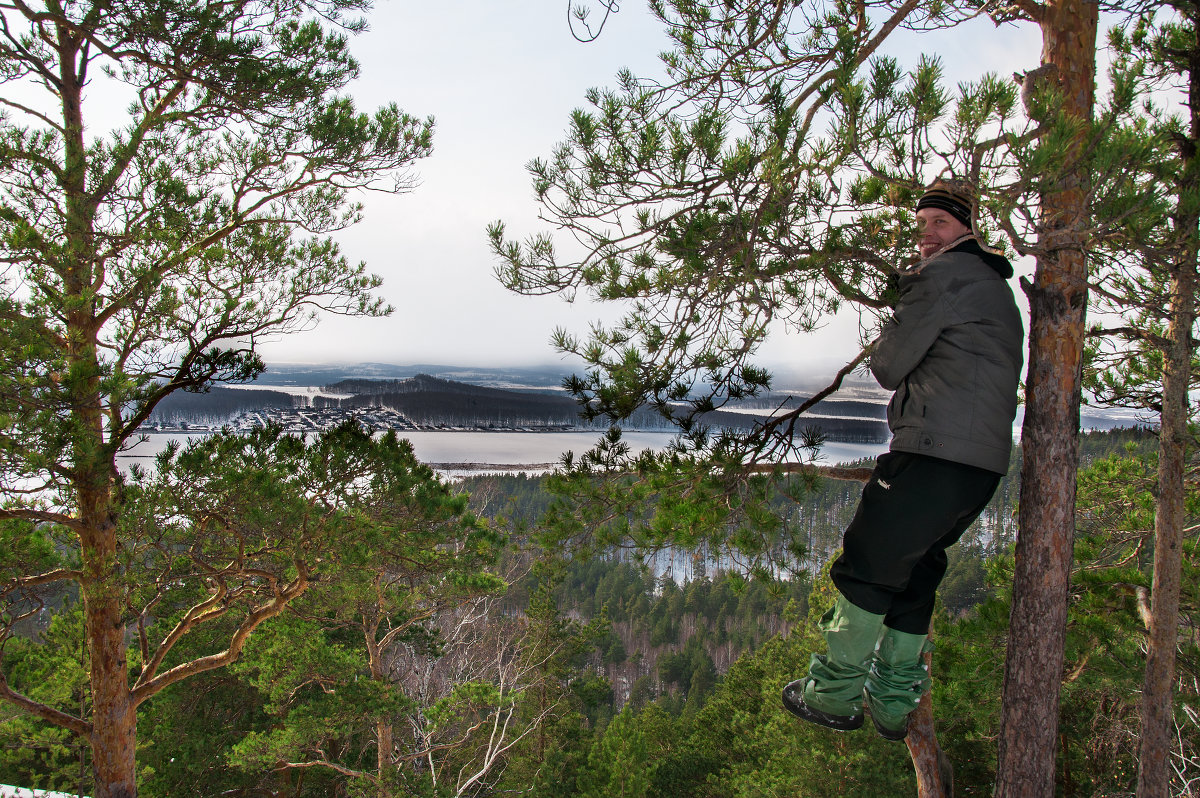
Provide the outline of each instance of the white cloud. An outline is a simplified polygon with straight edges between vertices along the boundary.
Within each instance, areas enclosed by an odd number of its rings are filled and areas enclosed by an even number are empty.
[[[268,361],[370,361],[475,365],[558,362],[547,340],[558,325],[583,333],[597,316],[614,314],[583,302],[570,305],[555,297],[530,298],[511,295],[496,282],[484,227],[501,218],[521,236],[540,229],[525,163],[548,155],[565,130],[570,110],[583,105],[587,88],[614,84],[617,71],[626,66],[643,75],[661,74],[657,56],[668,41],[646,8],[630,1],[611,17],[599,39],[586,45],[570,37],[565,0],[507,3],[484,0],[444,3],[393,2],[381,2],[370,16],[371,30],[351,43],[363,69],[352,93],[366,109],[392,100],[413,115],[437,117],[433,156],[417,165],[420,185],[408,196],[368,196],[366,221],[339,236],[347,255],[385,278],[382,294],[397,310],[389,319],[326,319],[314,330],[269,343],[262,349]],[[906,64],[915,62],[921,48],[940,54],[952,82],[978,79],[986,70],[1006,74],[1038,64],[1040,38],[1034,25],[996,27],[981,19],[960,29],[932,35],[906,35],[888,46]],[[820,352],[820,370],[854,352],[854,321],[837,320],[811,340],[788,336],[764,350],[764,360],[800,369]]]

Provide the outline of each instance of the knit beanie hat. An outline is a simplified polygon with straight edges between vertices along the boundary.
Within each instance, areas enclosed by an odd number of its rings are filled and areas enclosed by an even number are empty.
[[[977,223],[977,189],[970,180],[955,178],[937,178],[927,188],[917,204],[918,211],[924,208],[936,208],[946,211],[969,229],[968,241],[955,247],[955,251],[962,248],[979,256],[1005,279],[1011,278],[1014,272],[1011,264],[1000,250],[989,246],[982,240]]]
[[[975,233],[976,189],[968,180],[938,178],[927,188],[917,204],[918,211],[924,208],[934,208],[946,211],[970,230]]]

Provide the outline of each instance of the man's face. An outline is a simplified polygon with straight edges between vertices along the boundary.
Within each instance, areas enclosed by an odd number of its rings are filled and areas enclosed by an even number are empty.
[[[921,257],[928,257],[948,244],[969,233],[970,229],[947,211],[936,208],[923,208],[916,213],[918,233],[918,246]]]

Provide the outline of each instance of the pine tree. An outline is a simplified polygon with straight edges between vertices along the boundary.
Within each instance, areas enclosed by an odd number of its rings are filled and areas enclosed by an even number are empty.
[[[315,0],[303,4],[161,0],[147,3],[73,2],[3,3],[0,74],[6,88],[0,132],[0,259],[7,263],[0,309],[6,332],[0,348],[0,432],[4,503],[0,518],[32,538],[52,537],[67,557],[50,571],[10,559],[4,574],[7,598],[18,602],[64,580],[78,585],[84,608],[92,697],[90,717],[59,711],[0,686],[4,699],[91,741],[97,797],[135,795],[136,708],[149,694],[130,686],[123,631],[129,619],[122,584],[128,548],[124,489],[114,461],[159,401],[176,390],[202,391],[215,381],[250,379],[264,368],[254,349],[261,337],[310,325],[315,309],[374,316],[387,310],[371,293],[379,280],[343,258],[329,234],[357,221],[361,208],[348,195],[357,189],[404,190],[407,166],[430,150],[431,125],[389,106],[363,114],[342,93],[357,71],[345,35],[362,29],[363,0]],[[106,132],[101,122],[114,104],[128,109],[117,128]],[[103,87],[118,99],[92,98]]]
[[[1195,440],[1189,424],[1194,414],[1188,397],[1197,372],[1195,336],[1200,218],[1200,162],[1195,155],[1200,144],[1200,29],[1195,6],[1169,3],[1165,21],[1144,15],[1135,25],[1113,32],[1114,79],[1143,110],[1138,135],[1161,146],[1159,157],[1146,159],[1142,167],[1151,186],[1144,194],[1156,198],[1153,204],[1142,202],[1113,239],[1107,242],[1093,288],[1100,310],[1123,321],[1115,328],[1096,327],[1089,386],[1100,401],[1149,411],[1159,416],[1159,447],[1154,540],[1153,584],[1150,599],[1148,654],[1142,695],[1138,795],[1143,798],[1167,794],[1171,778],[1170,754],[1175,735],[1173,691],[1186,517],[1187,446]],[[1181,114],[1171,114],[1156,106],[1152,90],[1181,89],[1186,99]],[[1106,209],[1110,215],[1125,209]]]
[[[1062,666],[1072,548],[1084,323],[1087,300],[1087,230],[1090,171],[1086,156],[1095,97],[1095,66],[1099,5],[1085,0],[1021,0],[1011,5],[1018,16],[1039,25],[1043,40],[1043,64],[1025,75],[1032,84],[1037,71],[1054,90],[1044,94],[1057,99],[1056,118],[1076,132],[1055,139],[1065,161],[1055,180],[1042,183],[1038,190],[1037,268],[1032,284],[1025,289],[1030,302],[1029,359],[1025,384],[1026,399],[1021,441],[1023,451],[1015,581],[1005,679],[996,798],[1036,798],[1053,796],[1055,743],[1058,711],[1058,690],[1045,688],[1057,683]],[[1030,85],[1030,114],[1034,119],[1043,114],[1036,101],[1041,87]]]

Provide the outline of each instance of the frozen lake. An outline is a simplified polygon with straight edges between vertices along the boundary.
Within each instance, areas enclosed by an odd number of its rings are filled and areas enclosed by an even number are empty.
[[[569,450],[578,455],[593,447],[600,434],[596,432],[570,432],[460,431],[408,430],[400,435],[410,440],[417,456],[422,462],[441,466],[440,470],[449,475],[471,472],[487,471],[486,465],[503,466],[526,465],[535,466],[529,471],[545,471],[558,462],[564,452]],[[150,467],[153,458],[171,440],[186,441],[193,438],[201,437],[201,433],[166,432],[148,434],[145,440],[118,456],[118,465],[124,470],[136,462]],[[821,463],[834,464],[875,456],[887,450],[886,444],[864,444],[829,442],[823,449]],[[635,453],[647,449],[659,450],[667,446],[673,437],[671,432],[626,432],[623,438]],[[470,464],[471,468],[455,468],[450,465]]]

